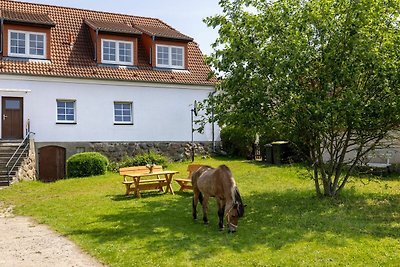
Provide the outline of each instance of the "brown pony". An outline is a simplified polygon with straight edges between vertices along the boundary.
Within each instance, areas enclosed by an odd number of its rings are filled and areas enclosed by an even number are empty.
[[[209,166],[203,166],[193,173],[192,177],[193,191],[194,193],[192,205],[193,211],[193,218],[197,220],[197,205],[199,200],[203,209],[203,220],[205,224],[208,224],[207,212],[208,210],[208,201],[209,197],[215,197],[217,202],[218,207],[219,227],[222,231],[224,227],[223,219],[225,214],[229,228],[229,232],[236,232],[238,223],[238,219],[244,215],[244,206],[234,179],[230,170],[226,165],[222,165],[217,168],[213,168]]]

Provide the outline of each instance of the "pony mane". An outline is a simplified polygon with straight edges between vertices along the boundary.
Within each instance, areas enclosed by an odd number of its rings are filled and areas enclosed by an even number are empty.
[[[237,207],[238,215],[239,217],[243,217],[244,215],[244,209],[245,205],[243,203],[241,196],[237,187],[235,185],[234,192],[234,204],[235,202],[238,206]]]

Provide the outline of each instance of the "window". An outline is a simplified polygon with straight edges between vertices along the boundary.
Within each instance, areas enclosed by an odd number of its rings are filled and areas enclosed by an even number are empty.
[[[102,63],[116,64],[129,65],[133,65],[133,43],[131,42],[118,41],[110,40],[102,40]]]
[[[157,45],[156,48],[156,59],[157,67],[176,68],[183,69],[184,67],[184,48],[182,47],[170,46],[161,45]]]
[[[75,111],[75,101],[73,100],[57,100],[57,122],[60,123],[74,123],[76,122]]]
[[[27,32],[21,31],[9,31],[9,55],[11,56],[33,58],[40,58],[44,59],[46,56],[46,51],[45,47],[46,41],[46,34],[44,33]]]
[[[130,102],[114,102],[114,123],[117,124],[133,124],[132,113],[132,103]]]

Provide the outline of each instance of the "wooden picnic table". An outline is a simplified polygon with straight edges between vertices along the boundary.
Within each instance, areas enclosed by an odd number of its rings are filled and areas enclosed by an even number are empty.
[[[136,197],[140,198],[141,196],[140,192],[144,190],[151,190],[158,189],[163,192],[163,186],[167,186],[165,192],[169,192],[174,195],[173,187],[172,189],[171,183],[173,179],[174,174],[178,173],[179,171],[163,170],[159,171],[144,173],[138,173],[130,174],[128,173],[124,174],[124,183],[127,188],[126,194],[129,194],[130,191],[134,191]],[[127,177],[132,179],[132,181],[128,181]],[[151,179],[145,179],[151,177],[155,177]]]

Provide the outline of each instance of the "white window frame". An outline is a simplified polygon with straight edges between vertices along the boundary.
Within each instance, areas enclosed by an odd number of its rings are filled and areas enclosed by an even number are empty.
[[[176,46],[160,44],[157,44],[156,47],[156,67],[167,68],[180,69],[184,69],[185,67],[185,47],[183,46]],[[175,48],[182,49],[182,65],[172,65],[172,48]],[[158,61],[158,48],[161,47],[167,47],[168,49],[168,64],[159,64]]]
[[[113,121],[115,125],[133,125],[133,102],[129,101],[114,101],[113,104]],[[116,110],[115,105],[117,104],[129,104],[130,106],[130,121],[118,121],[115,119],[117,115],[118,116],[122,116],[116,114]],[[122,115],[123,117],[123,114]]]
[[[65,124],[76,124],[77,119],[77,115],[76,113],[77,109],[76,104],[76,100],[70,99],[57,99],[56,102],[56,123]],[[59,113],[58,112],[58,103],[61,102],[67,103],[65,102],[73,103],[73,107],[74,115],[73,113],[74,119],[72,120],[59,120],[58,117]]]
[[[134,44],[133,42],[117,40],[107,39],[102,39],[101,46],[101,62],[107,64],[129,65],[134,65]],[[104,42],[114,42],[116,45],[116,49],[115,56],[116,60],[115,61],[107,60],[104,59],[104,52],[103,50],[104,46]],[[119,44],[122,44],[120,43],[129,44],[131,45],[131,60],[130,62],[124,61],[120,61],[119,58]]]
[[[47,38],[46,33],[40,32],[21,31],[17,30],[9,30],[8,33],[8,54],[9,56],[18,57],[29,58],[46,59],[47,51]],[[21,33],[25,34],[25,52],[24,54],[18,53],[12,53],[11,50],[11,34],[14,33]],[[36,35],[40,35],[43,36],[43,41],[44,45],[43,50],[43,55],[31,54],[30,53],[30,35],[33,35],[32,34]]]

